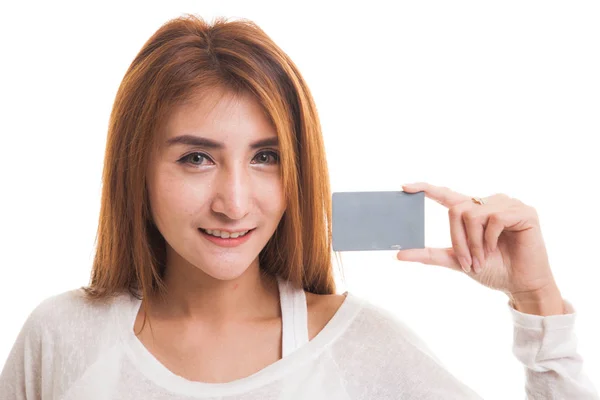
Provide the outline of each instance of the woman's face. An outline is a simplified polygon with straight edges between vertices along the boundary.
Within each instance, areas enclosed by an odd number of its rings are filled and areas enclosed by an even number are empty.
[[[167,242],[167,265],[192,266],[217,279],[228,280],[238,277],[251,265],[258,262],[258,255],[273,234],[285,210],[280,173],[279,156],[276,131],[255,99],[247,94],[234,97],[225,92],[213,91],[202,99],[177,107],[170,116],[160,138],[158,151],[153,155],[148,173],[148,189],[152,214],[156,225]]]

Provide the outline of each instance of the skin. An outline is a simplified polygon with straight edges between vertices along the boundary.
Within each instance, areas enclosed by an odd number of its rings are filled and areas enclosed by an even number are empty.
[[[146,325],[138,337],[148,350],[169,370],[189,380],[215,383],[232,381],[252,374],[281,358],[281,313],[277,282],[260,273],[258,255],[276,229],[286,207],[283,196],[277,144],[251,149],[251,144],[259,140],[277,138],[276,131],[255,99],[247,94],[235,97],[226,91],[214,90],[205,96],[179,106],[170,115],[159,140],[160,145],[151,157],[148,173],[148,189],[153,219],[167,242],[167,263],[165,282],[169,293],[165,302],[150,297],[152,330]],[[342,295],[316,295],[306,292],[308,312],[309,340],[317,335],[335,313],[346,297]],[[198,231],[199,227],[232,231],[255,228],[246,242],[236,247],[221,247],[209,241]],[[180,143],[169,145],[167,141],[181,135],[199,136],[221,143],[221,149]],[[134,323],[134,331],[139,333],[144,317],[142,306]]]
[[[411,193],[423,191],[427,197],[448,208],[451,235],[453,247],[447,248],[410,249],[399,251],[396,257],[400,260],[442,266],[463,272],[482,285],[506,293],[515,309],[524,313],[544,316],[562,314],[566,311],[563,299],[552,273],[536,210],[520,201],[501,193],[484,198],[484,205],[475,203],[470,197],[447,188],[421,182],[403,186],[404,191]]]

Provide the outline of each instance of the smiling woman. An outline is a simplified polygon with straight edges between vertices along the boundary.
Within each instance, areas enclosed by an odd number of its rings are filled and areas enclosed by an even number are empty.
[[[210,277],[229,282],[243,275],[250,276],[249,268],[257,277],[260,266],[258,255],[273,235],[283,217],[286,203],[283,191],[279,161],[277,132],[259,104],[251,94],[231,94],[225,90],[201,92],[194,97],[195,101],[174,108],[164,123],[164,128],[159,134],[159,143],[149,162],[147,181],[149,202],[152,206],[152,221],[165,240],[168,265],[162,278],[171,292],[182,293],[181,286],[173,281],[182,276],[187,276],[183,270],[195,271],[199,269]],[[286,274],[278,265],[261,263],[280,270],[269,271],[273,276],[277,272]],[[201,132],[202,136],[179,135],[184,132]],[[239,290],[236,296],[244,296]],[[201,276],[206,282],[207,276]]]
[[[256,400],[263,399],[475,399],[479,396],[453,376],[406,325],[386,311],[348,292],[337,295],[331,260],[331,192],[320,123],[310,91],[293,62],[258,26],[247,20],[231,21],[221,18],[210,25],[197,16],[189,15],[166,22],[142,47],[123,78],[112,109],[106,146],[96,252],[89,285],[48,298],[31,313],[18,337],[0,377],[0,395],[13,399],[174,399],[207,398]],[[515,354],[527,368],[527,392],[534,398],[596,398],[594,389],[581,372],[581,360],[574,347],[572,307],[568,304],[566,315],[528,315],[511,308],[515,321]],[[424,184],[411,187],[465,208],[463,197]],[[469,213],[486,211],[469,204]],[[424,255],[409,253],[403,257],[418,259]]]

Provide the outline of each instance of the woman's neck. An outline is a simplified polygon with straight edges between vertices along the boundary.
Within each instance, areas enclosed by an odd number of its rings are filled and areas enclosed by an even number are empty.
[[[193,322],[205,322],[215,326],[224,325],[230,322],[238,322],[277,318],[280,316],[279,292],[276,278],[261,272],[257,259],[243,274],[233,280],[220,280],[206,274],[200,269],[193,266],[172,264],[167,266],[164,279],[167,289],[167,295],[164,301],[152,300],[153,317],[166,320],[175,320]]]

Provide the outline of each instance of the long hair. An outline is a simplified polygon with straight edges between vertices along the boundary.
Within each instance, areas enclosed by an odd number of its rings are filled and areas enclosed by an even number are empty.
[[[157,293],[164,297],[166,290],[163,278],[166,265],[166,242],[152,220],[146,183],[147,168],[161,128],[173,108],[212,88],[225,88],[234,93],[252,93],[276,129],[280,145],[281,176],[286,208],[278,227],[258,256],[261,272],[289,280],[315,294],[333,294],[336,290],[331,261],[331,200],[328,169],[317,110],[308,87],[294,63],[254,22],[244,19],[229,21],[222,16],[210,24],[194,14],[184,14],[165,23],[148,39],[127,70],[118,90],[110,116],[103,169],[101,205],[89,286],[83,288],[88,298],[96,300],[109,297],[127,291],[139,299]]]

